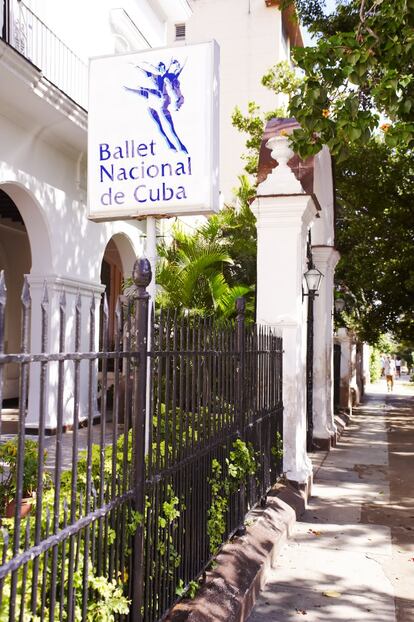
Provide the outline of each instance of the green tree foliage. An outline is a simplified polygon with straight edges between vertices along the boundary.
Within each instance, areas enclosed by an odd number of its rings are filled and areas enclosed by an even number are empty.
[[[412,151],[404,152],[390,148],[385,144],[374,143],[364,149],[363,155],[358,148],[351,149],[349,158],[337,167],[336,181],[338,202],[337,225],[337,245],[342,257],[336,269],[336,279],[344,282],[353,294],[351,320],[361,336],[369,342],[375,342],[383,331],[393,333],[396,337],[414,340],[414,320],[412,314],[412,302],[414,298],[414,155]]]
[[[297,118],[304,128],[295,132],[294,147],[303,157],[317,152],[325,142],[336,159],[336,184],[338,203],[336,242],[342,256],[336,275],[346,291],[352,308],[346,315],[348,324],[369,342],[374,343],[382,332],[392,331],[400,338],[412,339],[414,330],[411,309],[414,282],[413,267],[413,196],[414,156],[412,148],[412,124],[411,99],[413,95],[413,57],[411,43],[414,39],[412,2],[366,1],[339,2],[333,15],[324,16],[322,0],[305,0],[295,2],[302,21],[318,38],[316,48],[294,49],[294,57],[302,71],[296,73],[284,62],[272,67],[261,82],[277,94],[282,93],[289,97],[289,115]],[[254,171],[260,144],[259,131],[266,116],[251,102],[246,116],[238,110],[232,119],[236,127],[248,135],[248,171]],[[381,118],[380,113],[388,115],[388,124]],[[402,45],[405,49],[401,56],[398,51]]]
[[[317,153],[325,143],[334,155],[341,159],[347,157],[351,144],[367,145],[379,129],[384,133],[386,143],[392,147],[414,148],[414,0],[342,0],[333,14],[326,17],[323,12],[324,0],[300,1],[295,3],[301,19],[315,35],[317,40],[315,47],[297,48],[293,49],[293,58],[304,76],[290,100],[289,114],[297,119],[302,127],[294,132],[293,140],[295,150],[303,157]],[[291,4],[295,0],[286,0],[284,4]]]
[[[397,354],[403,359],[410,369],[412,368],[414,361],[414,340],[402,339],[398,345],[397,350]]]
[[[260,146],[267,121],[275,117],[282,117],[286,116],[286,110],[282,108],[276,109],[271,112],[263,112],[260,107],[254,102],[249,102],[247,106],[247,114],[244,114],[237,105],[232,116],[232,123],[239,131],[247,134],[246,144],[247,152],[241,156],[246,161],[245,170],[248,174],[256,175],[258,164],[258,158]],[[275,71],[288,71],[288,66],[286,62],[285,65],[275,68]]]
[[[228,206],[208,219],[202,226],[189,234],[178,227],[173,228],[172,241],[162,242],[158,247],[160,261],[157,270],[157,282],[162,288],[157,297],[157,303],[162,307],[199,315],[214,314],[219,317],[226,319],[234,315],[236,298],[245,296],[247,300],[246,308],[248,316],[253,317],[254,307],[254,286],[256,275],[256,235],[254,218],[249,207],[249,201],[253,192],[246,178],[241,178],[241,183],[238,193],[240,204],[239,208]]]

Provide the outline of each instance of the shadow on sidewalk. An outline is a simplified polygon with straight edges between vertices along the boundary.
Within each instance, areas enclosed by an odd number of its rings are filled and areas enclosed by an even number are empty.
[[[389,568],[390,578],[394,585],[396,596],[396,610],[398,622],[414,622],[414,602],[408,598],[401,597],[399,593],[407,591],[399,587],[408,581],[411,585],[410,593],[414,593],[414,386],[410,387],[406,380],[396,381],[394,392],[381,394],[376,385],[373,392],[368,393],[366,402],[356,411],[362,415],[369,408],[373,401],[381,399],[383,406],[380,414],[385,421],[388,445],[388,463],[387,475],[389,483],[389,502],[385,505],[372,504],[368,502],[363,503],[361,521],[372,525],[385,525],[390,528],[394,553],[394,561]]]

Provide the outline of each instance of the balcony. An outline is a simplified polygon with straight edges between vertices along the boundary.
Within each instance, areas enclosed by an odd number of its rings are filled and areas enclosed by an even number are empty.
[[[38,69],[46,79],[77,104],[86,110],[88,97],[88,66],[78,57],[22,2],[13,2],[13,0],[0,0],[0,6],[4,6],[0,20],[1,38],[18,52]]]

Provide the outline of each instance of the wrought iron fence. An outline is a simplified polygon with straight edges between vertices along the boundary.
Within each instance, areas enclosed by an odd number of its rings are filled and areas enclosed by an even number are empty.
[[[3,35],[9,44],[40,69],[46,78],[82,107],[87,109],[88,69],[87,64],[82,61],[73,51],[60,40],[50,28],[21,1],[12,3],[13,9],[10,13],[6,12],[6,25]],[[6,9],[10,5],[6,4]]]
[[[59,306],[59,353],[48,353],[49,299],[45,288],[42,304],[41,353],[29,353],[31,295],[26,283],[22,296],[23,310],[21,354],[4,354],[4,328],[6,295],[3,277],[0,283],[0,386],[6,365],[16,363],[20,366],[19,429],[14,437],[0,433],[1,530],[0,541],[0,620],[23,620],[31,614],[41,620],[99,620],[105,611],[113,612],[115,619],[152,622],[161,619],[183,590],[201,574],[222,542],[242,526],[247,510],[263,498],[281,471],[282,403],[282,343],[269,328],[245,325],[243,300],[239,300],[236,323],[182,317],[167,311],[149,317],[146,287],[151,279],[146,260],[140,260],[134,270],[135,293],[127,305],[118,303],[115,320],[115,346],[109,352],[108,307],[103,303],[101,323],[97,316],[99,309],[92,299],[89,315],[89,351],[81,352],[82,313],[79,295],[74,308],[74,351],[66,350],[69,311],[63,294]],[[48,438],[44,429],[51,368],[57,366],[56,386],[57,435]],[[38,387],[39,427],[36,437],[25,432],[27,398],[32,386]],[[74,397],[71,430],[63,434],[65,382],[72,380]],[[86,418],[82,417],[82,384],[89,386]],[[101,324],[100,348],[96,348],[96,327]],[[26,508],[21,500],[31,492]]]

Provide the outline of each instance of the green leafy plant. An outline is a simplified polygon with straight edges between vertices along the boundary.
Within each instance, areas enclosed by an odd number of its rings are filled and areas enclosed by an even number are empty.
[[[279,431],[277,431],[275,437],[275,442],[274,444],[271,448],[271,452],[274,457],[278,461],[282,459],[284,454],[283,445],[283,439]]]
[[[248,478],[256,473],[258,465],[254,453],[253,446],[238,438],[233,444],[229,456],[225,461],[227,472],[224,478],[222,466],[217,459],[213,459],[211,469],[211,475],[209,482],[211,489],[211,504],[208,510],[207,529],[209,540],[210,551],[212,555],[216,554],[222,544],[227,525],[227,514],[229,506],[229,500],[231,495],[247,482]]]
[[[225,480],[222,480],[222,467],[215,458],[212,462],[212,473],[209,479],[209,483],[211,487],[211,505],[208,511],[207,530],[209,541],[210,551],[212,555],[216,554],[221,546],[226,529],[226,518],[228,507],[228,498],[226,493],[228,493],[228,487]]]
[[[226,461],[228,469],[228,477],[230,485],[230,491],[236,490],[241,484],[246,482],[249,475],[254,475],[257,469],[257,465],[254,453],[253,447],[240,439],[237,439],[233,444],[233,448],[230,452],[229,458]]]
[[[89,581],[90,586],[94,591],[97,598],[96,602],[90,602],[88,607],[87,618],[87,622],[114,622],[116,618],[115,614],[125,615],[129,613],[129,607],[130,601],[125,598],[121,588],[117,585],[115,581],[109,581],[103,577],[92,577]]]
[[[113,622],[120,615],[127,615],[129,608],[129,601],[124,593],[122,583],[126,582],[124,570],[120,570],[118,583],[103,576],[97,576],[91,557],[87,558],[89,594],[86,622],[98,621]],[[97,492],[103,487],[105,491],[112,485],[113,461],[113,446],[108,446],[102,450],[98,445],[93,445],[91,451],[91,462],[92,484]],[[76,565],[73,575],[75,592],[74,615],[74,622],[85,622],[82,616],[82,590],[85,556],[85,540],[81,531],[76,543]],[[13,440],[1,446],[0,471],[5,477],[2,484],[9,485],[10,494],[15,493],[15,474],[17,462],[17,441]],[[37,482],[38,456],[38,444],[26,439],[24,449],[24,469],[23,488],[27,493],[34,489]],[[76,474],[76,488],[74,516],[76,521],[82,515],[86,489],[88,463],[86,451],[80,452]],[[73,470],[61,472],[60,493],[58,512],[59,529],[63,528],[68,515],[72,513],[72,504],[71,491]],[[50,516],[54,513],[55,489],[47,475],[48,484],[43,493],[41,515],[41,532],[46,533],[50,526]],[[0,558],[5,553],[7,562],[12,558],[12,550],[8,543],[14,539],[14,519],[3,519],[0,541]],[[132,443],[132,435],[118,437],[115,452],[115,464],[121,466],[127,460],[131,461]],[[26,588],[31,585],[33,577],[33,566],[29,565],[25,579],[26,591],[23,593],[23,575],[19,572],[18,576],[17,591],[19,598],[25,600],[26,612],[31,610],[31,589]],[[34,533],[37,497],[34,497],[32,513],[21,521],[20,538],[20,549],[25,549],[25,533]],[[57,577],[64,577],[64,583],[61,587],[58,580],[57,589],[66,589],[69,575],[69,559],[67,553],[63,557],[63,549],[59,546],[57,561]],[[2,606],[0,614],[0,622],[7,622],[10,596],[10,574],[4,582]],[[47,604],[50,598],[51,576],[47,559],[43,555],[40,559],[39,573],[46,577],[45,591]],[[116,539],[116,532],[108,526],[107,531],[107,544],[111,545]],[[130,555],[130,540],[125,538],[125,557]],[[38,581],[37,592],[37,601],[40,605],[42,585]],[[46,609],[42,618],[45,622],[49,620],[49,610]],[[139,517],[133,514],[130,521],[138,523]],[[54,619],[60,616],[58,604]],[[37,620],[36,615],[26,620]],[[104,476],[101,481],[101,465]]]
[[[186,587],[183,581],[184,580],[180,579],[177,586],[176,591],[176,595],[181,598],[188,597],[186,598],[192,599],[196,596],[201,586],[199,582],[194,580],[190,581]]]
[[[0,445],[0,515],[4,515],[6,505],[16,497],[18,450],[18,441],[16,437]],[[23,497],[30,497],[36,489],[37,483],[39,459],[38,444],[36,441],[26,439],[24,443],[23,473],[22,488]],[[43,460],[45,461],[47,454],[45,450]],[[47,478],[47,472],[43,477]]]

